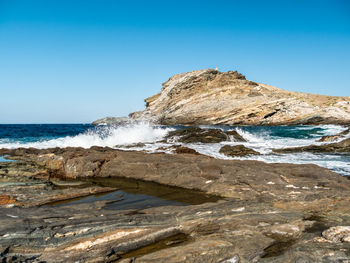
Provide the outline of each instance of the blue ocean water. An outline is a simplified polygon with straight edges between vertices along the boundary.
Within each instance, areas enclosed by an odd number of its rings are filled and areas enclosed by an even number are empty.
[[[158,148],[170,145],[160,142],[170,130],[181,128],[180,126],[158,126],[147,123],[135,123],[118,126],[95,126],[87,124],[0,124],[0,148],[8,148],[29,147],[42,148],[65,147],[81,147],[88,148],[92,146],[106,146],[118,148],[123,148],[123,146],[141,142],[145,144],[145,146],[133,148],[136,150],[142,150],[150,152],[160,151]],[[316,126],[246,126],[240,127],[218,126],[214,127],[229,130],[235,129],[248,141],[243,144],[260,152],[263,155],[255,156],[250,156],[239,158],[230,158],[219,153],[219,149],[226,144],[233,145],[242,143],[232,141],[212,144],[187,144],[186,146],[194,149],[201,153],[223,159],[250,159],[268,162],[307,163],[313,163],[333,170],[343,175],[350,175],[350,155],[342,154],[321,154],[303,153],[278,155],[272,153],[272,148],[279,148],[299,146],[314,144],[323,144],[316,141],[324,135],[334,135],[346,129],[345,127],[334,125],[320,125]],[[213,128],[209,126],[202,126],[208,128]]]
[[[67,136],[75,136],[85,132],[89,129],[93,128],[93,126],[89,124],[0,124],[0,143],[9,142],[19,142],[24,143],[41,141],[46,140],[54,139]]]

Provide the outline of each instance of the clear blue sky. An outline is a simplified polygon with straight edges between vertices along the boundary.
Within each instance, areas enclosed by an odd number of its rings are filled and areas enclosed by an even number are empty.
[[[287,90],[309,92],[329,95],[350,96],[350,0],[311,1],[295,0],[264,1],[204,0],[148,1],[58,0],[0,0],[0,123],[43,123],[88,122],[104,116],[121,116],[144,108],[144,99],[160,91],[162,83],[174,74],[198,69],[218,67],[220,71],[237,70],[246,75],[248,79],[276,86]]]

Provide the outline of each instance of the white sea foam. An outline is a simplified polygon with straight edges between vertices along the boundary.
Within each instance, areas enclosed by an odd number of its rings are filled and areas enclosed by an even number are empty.
[[[273,129],[267,128],[260,128],[256,129],[247,127],[236,128],[236,130],[247,142],[226,141],[221,143],[205,144],[200,143],[184,144],[186,146],[206,155],[221,159],[257,160],[272,163],[295,163],[299,164],[310,163],[316,164],[333,170],[344,175],[350,175],[350,156],[304,153],[282,154],[278,155],[272,153],[272,149],[277,148],[304,146],[312,144],[324,144],[316,141],[324,135],[334,135],[341,132],[347,128],[334,125],[320,125],[318,126],[304,126],[291,128],[301,132],[309,130],[308,137],[301,138],[286,137],[285,134],[278,136],[272,133]],[[7,148],[30,147],[41,148],[64,147],[81,147],[88,148],[92,146],[105,146],[114,147],[118,144],[120,149],[125,145],[137,143],[146,143],[146,145],[132,148],[134,150],[145,150],[149,152],[157,152],[160,147],[167,148],[169,144],[158,142],[164,138],[169,131],[174,128],[155,126],[149,123],[135,123],[121,126],[100,125],[96,127],[76,136],[68,136],[55,139],[32,142],[28,142],[12,141],[8,139],[0,139],[0,148]],[[223,145],[239,145],[240,143],[261,153],[263,155],[231,158],[218,152]],[[287,128],[286,131],[291,131]],[[162,150],[168,152],[167,150]]]
[[[338,125],[318,125],[320,126],[315,126],[320,128],[323,130],[320,133],[323,135],[334,135],[339,133],[347,129],[346,127]]]
[[[320,129],[314,137],[302,139],[287,137],[271,136],[267,130],[255,132],[240,128],[236,128],[236,131],[248,142],[233,142],[235,141],[210,144],[186,144],[186,146],[192,148],[201,153],[207,155],[217,158],[224,159],[254,160],[263,161],[269,163],[277,163],[314,164],[325,167],[344,175],[350,175],[350,156],[333,155],[306,153],[298,153],[277,155],[272,153],[272,149],[276,148],[280,148],[304,146],[312,144],[317,145],[324,144],[324,142],[317,142],[318,139],[325,135],[334,135],[341,132],[347,128],[341,126],[331,125],[321,125],[317,126],[296,127],[295,129],[302,130],[311,130],[319,128]],[[218,152],[223,145],[237,145],[242,144],[261,153],[263,155],[256,155],[241,157],[228,157]]]
[[[250,132],[237,128],[237,132],[242,135],[242,136],[247,142],[241,143],[243,142],[236,142],[232,145],[239,144],[243,144],[247,147],[252,148],[263,154],[269,153],[274,148],[281,148],[301,146],[309,145],[312,143],[317,143],[314,138],[304,139],[297,139],[288,137],[284,137],[272,136],[266,131],[261,132],[257,133]]]
[[[31,147],[38,148],[67,147],[79,147],[88,148],[92,146],[106,146],[113,147],[117,145],[124,145],[142,142],[142,143],[159,141],[172,129],[154,126],[149,123],[136,123],[122,126],[99,126],[84,133],[74,136],[68,136],[55,139],[32,142],[14,142],[4,141],[0,142],[0,148],[14,148],[23,147],[27,148]]]

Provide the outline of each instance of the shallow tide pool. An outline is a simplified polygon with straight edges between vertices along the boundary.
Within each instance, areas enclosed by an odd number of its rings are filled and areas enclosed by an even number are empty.
[[[99,178],[84,180],[87,184],[85,185],[97,185],[105,187],[116,187],[118,190],[102,194],[98,194],[80,198],[75,198],[63,201],[59,201],[48,204],[45,206],[56,206],[58,207],[77,204],[91,203],[99,201],[106,201],[107,203],[105,207],[107,209],[130,210],[129,209],[135,210],[163,206],[180,206],[195,205],[210,202],[215,202],[221,199],[220,197],[209,195],[199,191],[184,189],[183,188],[167,186],[151,182],[147,182],[139,180],[114,177],[108,178]]]

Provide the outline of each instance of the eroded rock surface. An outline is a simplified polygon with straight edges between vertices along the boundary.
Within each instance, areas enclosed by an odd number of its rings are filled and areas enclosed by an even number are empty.
[[[220,129],[203,129],[196,127],[190,127],[192,128],[188,128],[172,131],[165,137],[169,141],[176,141],[186,143],[217,143],[228,140],[228,135],[227,135]]]
[[[226,135],[228,135],[230,139],[236,142],[246,142],[246,140],[235,130],[228,130],[230,131],[225,131]]]
[[[20,168],[25,164],[21,163],[17,163],[14,167],[14,163],[6,163],[0,166],[0,171],[4,172],[5,175],[1,176],[0,172],[0,206],[10,207],[14,206],[23,207],[33,207],[43,205],[52,202],[87,196],[94,194],[104,193],[116,190],[116,188],[108,187],[103,187],[87,185],[83,187],[85,183],[76,181],[74,182],[69,182],[57,180],[53,180],[51,181],[49,177],[41,178],[41,176],[35,177],[18,174],[14,175],[16,168],[16,166]]]
[[[317,124],[333,123],[340,124],[350,123],[350,97],[337,97],[285,91],[269,85],[249,81],[241,74],[235,71],[222,72],[210,69],[204,69],[175,75],[162,84],[161,92],[144,100],[147,108],[143,111],[130,114],[133,119],[140,120],[144,119],[167,125],[182,124],[195,125],[201,124],[208,125],[216,124],[235,125],[250,125]]]
[[[335,141],[341,139],[343,139],[346,135],[350,134],[350,128],[348,128],[348,129],[335,135],[332,135],[322,136],[321,139],[317,140],[320,142],[330,142]]]
[[[323,232],[322,235],[324,238],[332,242],[350,242],[350,226],[335,226],[337,227],[332,227]]]
[[[343,262],[350,259],[350,244],[342,233],[341,242],[334,242],[327,238],[344,232],[339,227],[350,226],[350,180],[326,169],[313,165],[273,164],[251,161],[220,160],[205,156],[185,153],[173,154],[158,153],[150,154],[97,147],[88,149],[76,148],[38,150],[32,149],[0,150],[0,154],[7,154],[20,161],[2,165],[0,175],[3,180],[27,183],[32,180],[38,183],[49,182],[65,178],[94,177],[98,178],[114,176],[152,181],[162,184],[200,190],[207,194],[214,194],[225,198],[214,203],[183,206],[166,206],[134,210],[108,210],[106,201],[100,201],[89,204],[77,204],[60,207],[22,207],[15,204],[10,206],[4,205],[0,208],[0,259],[5,262],[113,262],[176,262],[230,262],[234,259],[243,262]],[[28,191],[28,199],[39,196],[40,192]],[[8,190],[6,200],[14,199],[15,193]],[[177,236],[185,237],[178,240]],[[163,240],[168,240],[158,245]]]
[[[320,145],[313,145],[298,147],[283,148],[279,149],[274,149],[273,151],[277,153],[290,153],[303,152],[324,153],[350,153],[350,138],[344,140],[337,143],[332,143]]]
[[[169,142],[195,143],[217,143],[225,141],[229,141],[244,142],[246,141],[237,131],[233,130],[228,131],[224,131],[220,129],[204,129],[197,127],[191,127],[185,128],[169,132],[165,140]]]
[[[6,153],[25,162],[37,167],[41,172],[40,177],[78,178],[83,177],[102,177],[117,176],[144,180],[191,189],[197,189],[209,193],[227,197],[233,197],[241,199],[258,199],[265,198],[290,199],[292,195],[298,198],[304,198],[309,194],[309,199],[319,191],[330,186],[345,187],[350,181],[327,169],[311,164],[304,165],[286,164],[270,164],[257,161],[222,160],[202,155],[178,154],[174,155],[162,153],[147,154],[142,152],[116,150],[106,147],[93,147],[89,149],[75,148],[38,150],[34,149],[27,149],[7,150]],[[286,195],[286,189],[296,192],[296,194]],[[9,174],[14,173],[12,169],[6,169]],[[315,189],[321,181],[323,186]]]
[[[252,149],[248,148],[243,145],[236,145],[234,146],[226,145],[220,148],[219,152],[227,156],[233,157],[240,156],[238,157],[249,155],[259,155],[260,153]]]

